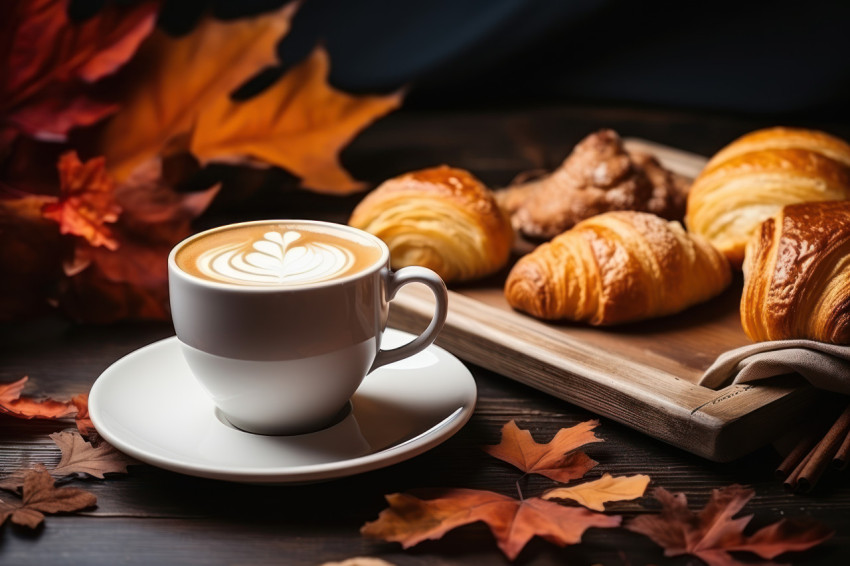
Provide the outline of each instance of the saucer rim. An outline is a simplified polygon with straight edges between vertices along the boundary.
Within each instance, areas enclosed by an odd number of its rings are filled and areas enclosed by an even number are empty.
[[[89,395],[89,415],[99,435],[120,451],[145,463],[171,471],[197,477],[243,483],[268,484],[285,484],[314,482],[349,476],[386,467],[412,458],[430,450],[454,436],[470,419],[477,403],[477,387],[470,371],[455,355],[432,343],[426,350],[440,350],[450,363],[455,363],[465,379],[463,385],[463,401],[441,421],[423,430],[418,434],[375,452],[355,457],[317,464],[277,467],[249,467],[233,470],[223,466],[200,463],[180,462],[136,446],[117,435],[104,424],[107,419],[101,415],[100,390],[116,374],[120,375],[121,366],[134,362],[136,358],[151,354],[147,350],[174,347],[179,343],[176,336],[169,336],[136,349],[117,360],[101,373],[93,385]],[[387,327],[388,331],[411,337],[415,336],[407,332]]]

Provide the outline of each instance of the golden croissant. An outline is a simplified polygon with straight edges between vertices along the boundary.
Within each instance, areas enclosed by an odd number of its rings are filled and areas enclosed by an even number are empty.
[[[513,241],[513,230],[508,217],[498,206],[491,191],[466,170],[441,166],[405,174],[385,182],[364,198],[353,211],[349,224],[378,236],[388,245],[391,255],[391,265],[395,269],[409,265],[420,265],[435,270],[446,282],[476,279],[493,273],[506,265]]]
[[[747,246],[744,264],[744,288],[741,304],[741,321],[746,334],[754,341],[793,339],[809,339],[838,344],[850,344],[850,201],[796,204],[784,207],[777,215],[764,222]]]
[[[585,321],[595,325],[610,325],[672,314],[718,295],[731,282],[731,271],[726,258],[703,239],[686,233],[679,222],[666,220],[649,213],[617,210],[589,218],[523,257],[515,264],[506,281],[505,296],[512,307],[543,319]]]
[[[736,268],[742,264],[746,243],[761,223],[789,203],[850,199],[850,145],[835,137],[818,131],[777,127],[753,132],[738,139],[723,149],[712,158],[694,182],[689,193],[685,220],[688,230],[706,237],[712,244],[723,252]]]

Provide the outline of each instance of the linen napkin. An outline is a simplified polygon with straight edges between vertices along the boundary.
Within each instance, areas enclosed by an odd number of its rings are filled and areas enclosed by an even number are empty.
[[[850,395],[850,346],[843,346],[808,340],[782,340],[757,343],[722,353],[700,378],[699,384],[714,389],[728,383],[747,383],[774,376],[791,373],[798,373],[812,384],[816,388]]]

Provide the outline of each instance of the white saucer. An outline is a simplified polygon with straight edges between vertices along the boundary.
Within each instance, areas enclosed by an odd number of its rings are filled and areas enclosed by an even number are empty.
[[[315,433],[293,436],[261,436],[238,430],[221,418],[208,396],[197,384],[182,356],[175,336],[141,348],[114,363],[96,380],[89,397],[90,416],[98,432],[119,450],[143,462],[185,474],[223,480],[253,483],[309,482],[345,476],[397,463],[422,453],[448,439],[468,421],[475,405],[476,389],[471,373],[459,360],[441,348],[432,346],[411,358],[383,367],[368,375],[352,399],[352,411],[337,424]],[[384,348],[408,342],[413,336],[389,328],[384,336]]]

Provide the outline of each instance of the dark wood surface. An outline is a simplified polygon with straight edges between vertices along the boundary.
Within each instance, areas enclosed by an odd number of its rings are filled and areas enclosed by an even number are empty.
[[[460,487],[488,489],[514,496],[519,472],[481,452],[480,445],[498,443],[500,427],[512,418],[544,442],[559,429],[595,417],[590,413],[482,368],[470,366],[479,388],[478,405],[470,422],[455,436],[432,451],[405,462],[357,476],[312,485],[260,487],[193,478],[144,465],[133,467],[129,475],[75,483],[98,495],[98,507],[80,515],[48,517],[43,528],[33,532],[6,525],[0,532],[0,564],[296,564],[312,565],[359,556],[376,556],[398,565],[507,563],[482,525],[467,526],[403,552],[398,544],[369,541],[360,536],[359,528],[385,508],[384,494],[424,487]],[[373,184],[406,170],[443,163],[468,168],[492,186],[506,185],[516,174],[529,169],[554,167],[582,136],[600,127],[613,127],[622,133],[709,155],[741,133],[778,122],[774,118],[750,119],[671,112],[602,108],[548,107],[532,109],[467,111],[393,114],[363,134],[345,153],[342,160],[356,176]],[[785,557],[784,563],[837,564],[850,561],[850,484],[846,473],[830,472],[810,495],[787,494],[772,474],[780,458],[771,446],[728,464],[711,463],[603,418],[598,432],[606,441],[587,450],[601,464],[588,475],[649,473],[653,486],[686,493],[693,508],[704,505],[712,489],[738,482],[755,487],[756,496],[744,510],[754,514],[753,528],[792,516],[812,516],[836,530],[835,537],[815,550]],[[101,372],[115,360],[141,346],[173,333],[168,322],[123,323],[109,326],[80,325],[56,318],[0,324],[0,384],[31,376],[27,392],[62,398],[87,390]],[[582,544],[562,549],[535,538],[518,557],[516,564],[604,564],[609,565],[698,564],[699,560],[682,557],[668,560],[650,540],[622,529],[589,530]],[[317,196],[289,189],[292,183],[284,174],[260,184],[249,200],[226,194],[201,224],[274,216],[311,216],[343,219],[358,198]],[[10,471],[35,462],[54,464],[60,455],[46,435],[69,424],[23,422],[0,415],[0,471]],[[636,501],[609,505],[609,511],[631,517],[658,509],[649,497]],[[532,477],[521,481],[525,495],[535,495],[552,485],[549,480]],[[850,139],[850,125],[804,124],[823,128]]]

